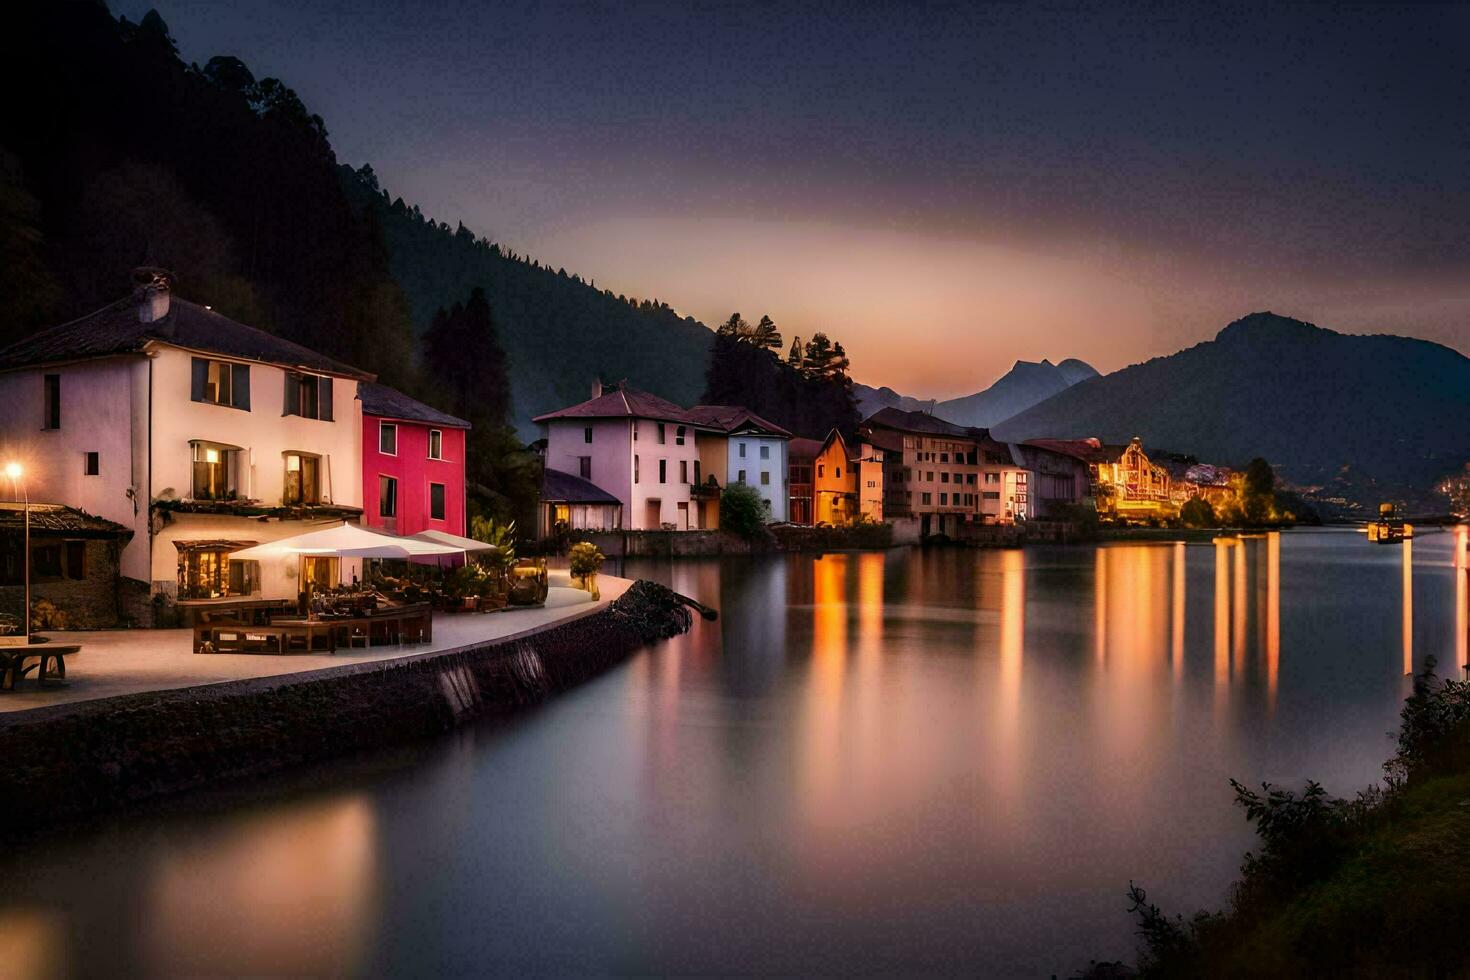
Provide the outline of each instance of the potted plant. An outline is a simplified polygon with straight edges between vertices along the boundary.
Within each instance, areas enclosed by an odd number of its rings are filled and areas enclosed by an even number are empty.
[[[579,542],[571,547],[569,552],[570,568],[574,586],[589,592],[594,601],[601,599],[596,580],[597,573],[605,558],[596,545],[590,542]]]

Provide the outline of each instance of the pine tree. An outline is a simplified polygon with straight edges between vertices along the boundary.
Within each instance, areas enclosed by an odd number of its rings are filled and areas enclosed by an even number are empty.
[[[787,363],[789,367],[797,370],[801,369],[803,361],[803,349],[800,337],[794,337],[787,358]]]
[[[773,320],[767,315],[763,315],[751,334],[750,342],[760,349],[768,349],[774,352],[780,349],[783,343],[781,335]]]

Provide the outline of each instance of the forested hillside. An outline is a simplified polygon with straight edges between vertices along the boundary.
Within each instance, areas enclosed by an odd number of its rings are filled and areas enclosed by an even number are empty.
[[[436,310],[458,300],[477,287],[484,288],[493,306],[501,340],[509,358],[514,420],[524,434],[530,434],[529,418],[587,398],[593,380],[625,381],[680,404],[691,405],[699,396],[712,334],[703,324],[656,300],[639,300],[601,290],[566,269],[553,269],[500,246],[460,225],[453,229],[422,214],[417,208],[381,189],[370,169],[355,171],[343,167],[342,183],[358,210],[383,231],[392,276],[407,294],[413,322],[420,331],[427,328]]]

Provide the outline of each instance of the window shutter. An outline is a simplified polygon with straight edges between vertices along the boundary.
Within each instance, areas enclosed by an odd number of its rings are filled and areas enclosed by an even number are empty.
[[[249,365],[235,364],[232,367],[232,382],[231,386],[233,407],[249,411],[251,407],[250,396],[250,370]]]
[[[192,358],[192,386],[191,397],[194,402],[201,402],[205,400],[205,391],[207,383],[208,364],[207,360],[200,358]]]
[[[296,375],[287,371],[284,376],[284,404],[283,415],[300,415],[300,378]]]
[[[318,418],[327,421],[333,421],[333,379],[323,375],[319,380],[319,409]]]

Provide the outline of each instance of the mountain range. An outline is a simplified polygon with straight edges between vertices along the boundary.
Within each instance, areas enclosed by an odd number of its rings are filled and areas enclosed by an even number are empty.
[[[989,427],[1013,416],[1081,382],[1098,376],[1098,372],[1088,364],[1073,357],[1056,364],[1046,359],[1039,362],[1018,360],[1008,372],[987,388],[973,394],[943,401],[926,400],[900,394],[888,387],[875,388],[859,384],[853,386],[861,415],[865,417],[886,406],[906,411],[926,411],[955,424]]]
[[[1288,481],[1312,490],[1319,499],[1363,505],[1394,499],[1443,509],[1430,491],[1434,482],[1470,462],[1470,358],[1442,345],[1417,339],[1384,335],[1346,335],[1295,319],[1261,311],[1229,324],[1211,341],[1077,384],[992,427],[997,438],[1014,441],[1043,437],[1095,437],[1117,443],[1138,435],[1150,447],[1192,454],[1206,461],[1241,466],[1256,455],[1266,458]]]

